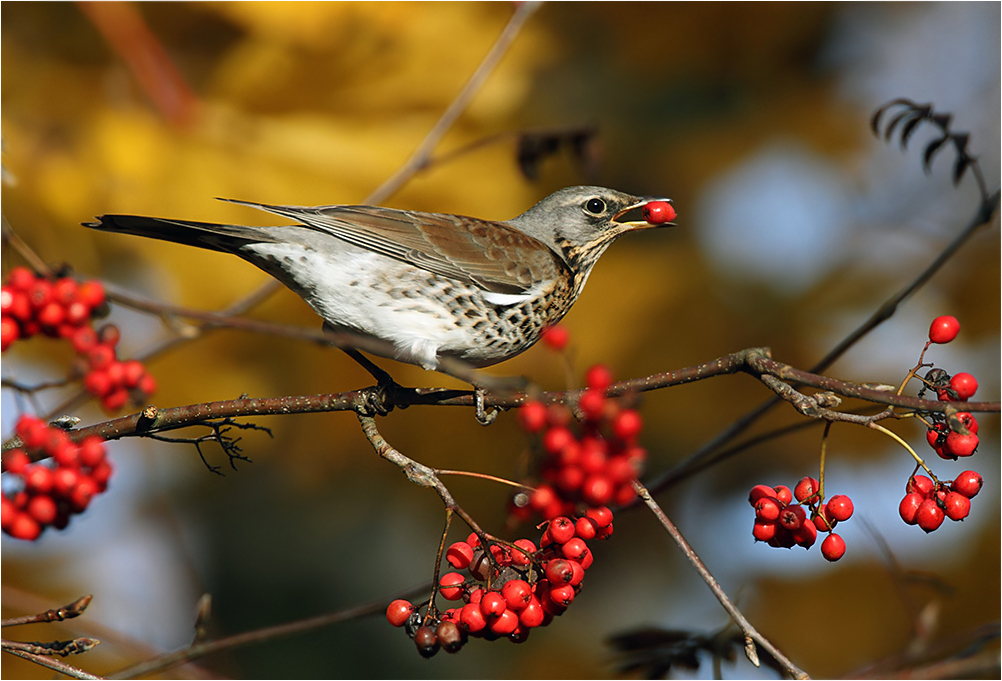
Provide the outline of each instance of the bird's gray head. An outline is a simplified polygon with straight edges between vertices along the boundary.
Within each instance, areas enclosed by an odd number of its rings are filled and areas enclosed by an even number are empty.
[[[639,209],[650,201],[671,201],[661,197],[638,197],[614,190],[595,186],[576,186],[560,190],[545,198],[521,215],[507,222],[516,229],[543,242],[577,269],[592,265],[612,242],[624,232],[674,224],[654,225],[642,220],[625,220],[628,212]]]

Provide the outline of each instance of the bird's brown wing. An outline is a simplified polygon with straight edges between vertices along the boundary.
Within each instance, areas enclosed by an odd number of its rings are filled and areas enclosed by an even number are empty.
[[[331,206],[309,207],[271,205],[225,199],[232,202],[253,207],[286,217],[355,245],[449,278],[467,282],[494,293],[519,294],[528,290],[535,284],[558,276],[565,266],[545,244],[505,224],[461,216],[398,210],[372,206]]]

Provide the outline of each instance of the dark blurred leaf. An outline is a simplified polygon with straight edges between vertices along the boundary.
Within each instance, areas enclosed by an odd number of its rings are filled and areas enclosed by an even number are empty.
[[[950,138],[947,134],[942,137],[929,143],[926,148],[923,155],[923,166],[927,174],[931,171],[931,162],[933,157],[941,148],[945,142]]]

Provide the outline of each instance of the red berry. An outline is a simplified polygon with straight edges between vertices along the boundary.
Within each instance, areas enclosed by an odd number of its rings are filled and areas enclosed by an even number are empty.
[[[612,511],[608,508],[604,506],[586,509],[585,516],[595,521],[595,522],[600,529],[611,525],[614,519]]]
[[[955,491],[950,491],[945,495],[944,502],[945,509],[944,512],[947,517],[954,521],[958,521],[968,516],[971,507],[971,503],[969,498]]]
[[[924,498],[929,496],[932,492],[934,488],[934,484],[931,479],[923,475],[915,475],[911,477],[906,485],[905,493],[917,492]]]
[[[485,617],[489,618],[494,617],[499,617],[508,608],[505,600],[500,593],[493,591],[488,591],[483,597],[479,605]]]
[[[961,473],[956,477],[951,486],[953,490],[969,498],[976,496],[982,487],[983,483],[982,476],[974,471],[969,470]]]
[[[74,349],[78,354],[87,355],[98,343],[98,337],[96,332],[91,326],[85,326],[76,330],[70,338],[70,341]]]
[[[829,532],[837,525],[838,521],[833,517],[825,504],[818,507],[817,512],[812,519],[813,523],[818,531]]]
[[[32,319],[33,313],[27,292],[15,290],[11,292],[6,308],[2,315],[12,317],[18,321],[24,323]]]
[[[561,551],[566,558],[578,561],[583,563],[588,550],[586,543],[581,539],[576,537],[561,545]]]
[[[789,530],[794,530],[800,527],[806,519],[806,513],[802,507],[798,506],[789,506],[782,510],[779,516],[779,523],[785,528]]]
[[[762,497],[755,503],[755,512],[757,520],[766,521],[774,521],[778,519],[782,508],[776,499],[769,497]]]
[[[845,495],[835,495],[827,502],[826,506],[829,516],[838,521],[844,521],[850,518],[854,509],[851,499]]]
[[[551,507],[555,503],[559,503],[559,500],[553,488],[544,484],[537,487],[530,497],[529,505],[538,512],[542,513],[544,509]]]
[[[547,562],[545,566],[545,575],[548,581],[554,585],[561,585],[570,582],[573,576],[573,569],[570,561],[565,559],[554,559]]]
[[[519,623],[519,619],[517,613],[509,609],[505,609],[494,619],[488,622],[488,627],[493,633],[504,636],[512,633],[517,627]]]
[[[4,316],[0,318],[0,351],[4,351],[20,338],[20,328],[17,322],[12,317]]]
[[[580,517],[575,522],[575,535],[586,541],[592,539],[597,535],[598,529],[597,523],[593,519],[586,517]]]
[[[128,388],[135,388],[146,374],[145,366],[139,360],[129,360],[121,363],[121,384]]]
[[[0,497],[0,528],[7,531],[19,513],[19,511],[13,502],[5,494]]]
[[[474,552],[473,548],[468,543],[460,541],[452,544],[448,549],[446,555],[447,560],[455,569],[466,569],[471,563],[473,558]]]
[[[46,306],[52,299],[53,285],[46,279],[38,277],[27,292],[30,305],[35,311],[40,310]]]
[[[585,377],[585,381],[588,388],[599,392],[603,394],[614,381],[614,375],[606,365],[598,364],[590,367],[587,371]]]
[[[676,218],[676,212],[670,203],[663,201],[651,201],[644,205],[642,211],[645,221],[652,225],[658,225],[670,222]]]
[[[4,472],[10,472],[16,474],[22,473],[31,462],[27,454],[21,449],[13,449],[3,453],[2,458],[2,468]]]
[[[813,522],[804,522],[801,526],[792,532],[794,542],[808,550],[816,541],[818,533],[816,526]]]
[[[153,375],[146,373],[142,377],[135,389],[144,396],[149,396],[156,392],[157,386],[157,382]]]
[[[516,548],[511,550],[511,556],[512,564],[518,566],[525,566],[530,564],[531,560],[530,556],[536,551],[536,547],[532,541],[524,538],[512,542]],[[524,549],[525,553],[517,549]]]
[[[786,485],[778,485],[773,488],[777,499],[783,504],[790,504],[793,500],[793,495],[791,490]]]
[[[929,338],[932,343],[943,344],[948,343],[955,339],[958,334],[961,326],[955,317],[948,315],[935,318],[929,330]]]
[[[72,508],[75,512],[83,512],[87,507],[94,496],[99,493],[99,488],[95,481],[88,476],[82,475],[75,488],[71,491],[69,500]]]
[[[26,512],[17,512],[7,529],[8,533],[15,538],[28,541],[32,541],[38,538],[42,531],[42,526]]]
[[[546,532],[552,542],[559,544],[563,544],[571,539],[575,536],[575,524],[567,517],[561,516],[551,520],[547,528]]]
[[[775,499],[777,497],[776,492],[773,488],[765,485],[756,485],[751,490],[749,494],[749,503],[754,507],[758,500],[763,497],[770,497]]]
[[[526,581],[519,579],[514,579],[505,583],[501,590],[501,594],[505,600],[508,608],[514,611],[521,611],[528,605],[532,597],[532,590],[530,586]]]
[[[107,343],[101,342],[89,351],[87,357],[89,364],[92,369],[104,369],[115,361],[115,351],[113,347]]]
[[[53,470],[41,464],[33,464],[26,467],[22,473],[26,490],[32,493],[41,494],[47,493],[51,489],[53,481]]]
[[[584,501],[590,505],[602,505],[610,503],[613,499],[615,489],[609,478],[603,475],[591,475],[585,479],[581,487],[581,493]]]
[[[573,434],[568,428],[561,426],[556,426],[547,430],[543,437],[543,446],[546,451],[553,455],[557,455],[566,447],[576,439]]]
[[[569,333],[566,327],[559,325],[547,327],[543,330],[541,338],[547,346],[556,351],[562,351],[567,346],[569,339]]]
[[[519,408],[518,415],[518,419],[523,429],[531,433],[535,433],[540,431],[546,426],[547,420],[547,407],[538,401],[528,400]]]
[[[939,507],[934,499],[925,499],[919,506],[915,515],[915,521],[917,525],[927,533],[934,531],[943,523],[945,515],[943,511]]]
[[[559,488],[569,494],[573,494],[581,488],[585,478],[585,473],[580,467],[574,466],[566,466],[558,470],[556,479],[556,483]]]
[[[22,291],[28,291],[35,282],[37,277],[31,270],[23,266],[13,268],[8,276],[8,283],[11,288]]]
[[[53,476],[53,484],[52,489],[53,493],[60,497],[68,497],[80,480],[80,472],[75,468],[60,466],[55,469]]]
[[[971,456],[975,451],[979,444],[979,440],[978,436],[973,434],[965,435],[955,432],[950,432],[946,439],[943,449],[943,452],[953,457],[964,457]]]
[[[455,572],[451,572],[441,577],[439,581],[439,591],[443,597],[448,600],[457,600],[462,597],[465,587],[465,579],[462,574]]]
[[[91,470],[90,476],[98,486],[99,491],[104,491],[107,487],[107,483],[111,476],[113,470],[111,465],[106,458]]]
[[[606,400],[601,391],[590,389],[586,389],[580,396],[578,404],[579,408],[587,420],[596,421],[603,416]]]
[[[472,633],[478,632],[484,629],[487,625],[487,620],[481,609],[480,603],[473,603],[471,602],[463,607],[460,611],[460,626]]]
[[[794,496],[800,503],[816,494],[820,490],[819,482],[812,477],[803,477],[797,484],[794,489]]]
[[[964,372],[953,375],[950,381],[950,387],[957,393],[959,400],[966,401],[976,393],[978,385],[976,380],[971,374]]]
[[[967,429],[973,434],[977,434],[979,427],[977,420],[970,412],[960,412],[955,415]]]
[[[119,410],[125,405],[128,400],[128,392],[123,388],[118,388],[105,395],[101,401],[105,410],[112,412]]]
[[[31,497],[27,506],[27,513],[39,523],[42,525],[49,525],[54,521],[57,515],[57,508],[56,503],[51,496],[44,494],[38,494]]]
[[[77,290],[77,298],[91,309],[98,307],[105,302],[105,292],[102,284],[96,281],[85,281],[80,284]]]
[[[643,427],[643,421],[641,415],[636,410],[628,409],[623,409],[615,418],[612,424],[612,433],[619,439],[626,442],[632,441],[641,431]]]
[[[575,591],[573,586],[569,584],[567,584],[560,586],[552,586],[549,593],[549,597],[556,605],[565,607],[569,605],[573,600],[575,595]]]
[[[905,495],[899,505],[899,515],[906,524],[913,525],[917,523],[916,516],[918,509],[925,500],[925,497],[919,493],[913,492]]]
[[[74,301],[65,306],[65,318],[67,323],[74,327],[84,328],[83,326],[90,316],[90,312],[86,305],[78,301]]]
[[[770,541],[776,536],[778,523],[774,521],[766,521],[756,520],[753,527],[753,537],[758,541]]]
[[[838,560],[844,555],[846,548],[844,540],[837,533],[830,533],[821,544],[821,551],[824,558],[830,562],[834,562]]]
[[[79,445],[78,451],[80,463],[85,466],[94,467],[103,462],[106,456],[103,439],[98,436],[87,436]]]
[[[45,306],[36,314],[36,318],[41,325],[50,329],[58,327],[63,321],[65,317],[65,310],[59,303],[52,301],[45,304]]]
[[[537,598],[533,597],[523,610],[519,614],[519,621],[522,625],[530,628],[540,626],[544,621],[545,613]]]

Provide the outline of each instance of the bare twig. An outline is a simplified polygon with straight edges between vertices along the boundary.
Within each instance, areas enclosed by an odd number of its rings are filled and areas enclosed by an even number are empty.
[[[526,21],[536,10],[540,3],[535,1],[521,3],[498,39],[464,87],[405,164],[368,197],[367,203],[378,204],[396,192],[408,180],[427,163],[433,150],[447,131],[454,123],[465,109],[514,41]]]
[[[427,591],[430,585],[425,584],[409,589],[389,598],[382,598],[355,607],[270,627],[255,630],[211,641],[200,642],[174,652],[158,656],[121,670],[106,677],[114,679],[127,679],[150,675],[204,656],[252,644],[278,639],[383,612],[389,602],[395,598],[409,598]]]
[[[100,679],[107,678],[95,675],[61,661],[53,659],[49,657],[20,650],[4,648],[4,651],[35,663],[72,678],[81,679]]]
[[[54,622],[74,618],[82,614],[92,600],[92,595],[86,595],[67,605],[56,609],[51,609],[38,614],[5,619],[0,622],[0,627],[16,626],[25,624]]]
[[[746,655],[758,667],[757,653],[754,649],[754,642],[762,647],[779,662],[790,677],[796,679],[805,679],[810,678],[760,633],[754,627],[733,603],[677,528],[654,500],[649,491],[638,481],[634,479],[633,486],[638,495],[648,507],[676,543],[742,632],[746,640]]]

